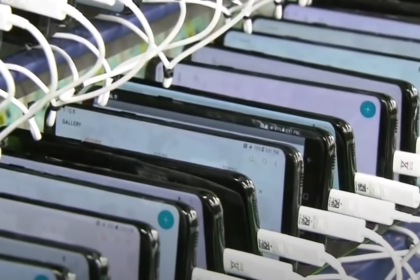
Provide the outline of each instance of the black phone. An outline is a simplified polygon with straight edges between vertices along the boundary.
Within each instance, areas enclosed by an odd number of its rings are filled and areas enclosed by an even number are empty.
[[[391,179],[393,175],[392,162],[395,143],[395,136],[397,128],[397,108],[394,100],[388,96],[383,94],[306,81],[263,74],[223,67],[213,66],[184,61],[179,63],[174,71],[172,84],[212,92],[216,94],[244,99],[251,101],[273,104],[305,111],[333,116],[347,121],[353,128],[356,139],[356,150],[358,171]],[[162,69],[163,65],[157,60],[148,63],[148,77],[158,82],[163,82]],[[336,106],[327,106],[333,103],[346,104],[346,111]],[[231,30],[226,33],[242,38],[241,32]],[[375,156],[366,157],[365,151],[374,151]],[[253,37],[261,35],[251,34],[243,40],[249,40]],[[376,135],[367,134],[367,131],[377,131]]]
[[[302,205],[323,209],[326,209],[328,192],[332,186],[332,167],[328,170],[312,169],[312,166],[332,166],[335,158],[335,145],[329,134],[323,130],[317,128],[301,126],[287,122],[257,117],[198,105],[165,98],[157,97],[122,91],[113,91],[113,96],[119,105],[111,104],[112,108],[131,112],[150,117],[168,120],[175,122],[213,129],[221,131],[232,132],[242,135],[253,136],[266,140],[291,145],[302,153],[304,158],[308,160],[305,164]],[[257,187],[259,199],[263,198],[263,181],[253,180]],[[261,216],[263,222],[262,227],[268,226],[265,214]],[[124,108],[125,104],[130,108]],[[284,133],[280,132],[284,129]],[[245,171],[237,170],[245,173]]]
[[[349,87],[357,89],[377,91],[392,96],[397,102],[397,107],[402,109],[398,111],[398,125],[400,132],[397,148],[403,151],[411,152],[415,151],[418,126],[418,93],[413,85],[404,81],[365,74],[317,64],[303,62],[282,57],[265,55],[260,53],[223,46],[207,46],[192,54],[191,60],[200,63],[230,67],[283,77],[287,77]],[[354,160],[352,156],[346,156],[341,147],[350,146],[354,143],[352,132],[347,123],[341,119],[328,116],[293,110],[288,108],[271,106],[276,111],[330,122],[336,130],[337,154],[338,167],[342,162],[340,154],[346,158]],[[255,106],[259,108],[269,109],[270,105],[248,101],[237,98],[231,98],[213,94],[211,98],[216,98],[237,103]],[[340,186],[345,186],[354,181],[353,174],[349,172],[339,173]],[[255,17],[254,22],[274,27],[279,23],[263,17]],[[415,184],[415,178],[407,176],[400,176],[400,181],[411,184]],[[130,88],[130,85],[123,85],[123,88]]]
[[[63,266],[56,265],[35,260],[29,260],[25,258],[20,258],[8,255],[0,254],[0,269],[4,278],[12,280],[31,279],[35,279],[38,277],[42,279],[55,280],[75,280],[75,275]]]
[[[140,256],[135,264],[138,268],[139,274],[137,279],[144,279],[141,277],[148,277],[150,280],[150,274],[156,275],[155,271],[157,266],[157,261],[159,257],[159,241],[155,229],[147,224],[127,219],[117,218],[112,216],[84,210],[72,207],[68,207],[57,204],[6,193],[0,193],[0,198],[6,199],[39,206],[45,208],[57,210],[60,212],[67,212],[76,214],[80,216],[84,216],[94,221],[91,225],[98,228],[101,233],[100,238],[111,240],[113,238],[121,242],[115,242],[109,241],[108,246],[115,246],[114,249],[119,246],[119,252],[118,257],[122,257],[121,252],[130,245],[129,240],[123,237],[138,235],[140,241],[134,250],[139,252]],[[107,257],[113,261],[115,260],[114,254],[105,245],[98,249],[106,251]],[[128,257],[125,261],[127,264],[127,269],[131,268]],[[106,231],[101,231],[100,227],[107,227]],[[70,232],[72,227],[70,224],[72,220],[68,224]],[[89,238],[89,233],[85,232],[87,238]],[[58,225],[52,224],[52,229]],[[71,243],[80,241],[76,239],[76,241],[70,241]],[[127,244],[122,245],[123,241]],[[64,216],[63,221],[67,218]],[[136,246],[133,242],[132,246]],[[130,257],[130,253],[126,255]],[[77,226],[77,223],[72,224]],[[133,259],[136,256],[132,255]]]
[[[394,16],[409,17],[417,17],[420,13],[420,7],[419,3],[408,2],[394,1],[387,1],[377,0],[373,1],[355,0],[313,0],[311,6],[332,9],[341,9],[345,10],[371,14],[380,17],[390,17]]]
[[[49,158],[66,159],[75,163],[83,161],[93,166],[99,166],[108,165],[109,169],[131,174],[152,177],[158,176],[166,180],[179,183],[187,183],[192,186],[199,186],[216,194],[222,204],[224,216],[224,231],[218,224],[221,219],[217,218],[216,221],[205,226],[206,236],[214,236],[213,241],[205,246],[211,250],[207,253],[208,264],[207,269],[219,272],[220,266],[211,265],[213,257],[219,260],[214,260],[214,264],[219,264],[222,259],[219,252],[223,253],[223,240],[215,238],[224,232],[226,247],[237,250],[260,255],[257,242],[257,234],[259,227],[258,213],[255,189],[251,180],[247,177],[237,172],[183,162],[146,154],[134,153],[126,150],[116,149],[85,142],[76,141],[52,135],[44,134],[43,139],[35,143],[27,130],[15,130],[9,137],[7,141],[7,147],[3,150],[5,154],[28,159],[36,160],[36,154],[41,155],[40,160],[47,163]],[[189,174],[208,180],[217,184],[209,184],[204,181],[192,182],[197,180],[190,176],[186,178],[182,173]],[[212,210],[214,218],[220,215],[219,210]],[[211,200],[214,209],[220,205],[216,201]],[[64,166],[65,162],[56,162],[52,164]],[[169,172],[163,168],[167,168],[181,172]],[[61,154],[63,150],[70,151],[65,153],[64,158]],[[73,150],[78,150],[73,153],[69,153]],[[154,166],[147,165],[152,163]]]
[[[265,195],[259,196],[259,204],[263,206],[259,211],[261,221],[262,211],[269,220],[265,220],[267,226],[274,230],[284,232],[296,236],[298,232],[296,225],[296,212],[299,205],[302,178],[301,173],[302,161],[301,154],[294,148],[286,145],[239,135],[192,126],[154,118],[141,117],[131,113],[120,112],[97,108],[88,108],[78,105],[72,105],[65,107],[57,112],[57,120],[56,124],[49,133],[62,137],[97,143],[106,146],[143,153],[153,154],[158,156],[226,169],[233,169],[246,175],[253,173],[250,177],[258,188],[266,188]],[[287,169],[289,154],[293,157],[294,167]],[[124,138],[117,137],[120,131],[125,131]],[[327,157],[325,165],[331,166],[331,159]],[[130,128],[130,133],[126,133],[128,124]],[[271,202],[272,207],[268,207],[267,201]],[[323,166],[321,173],[326,173]],[[93,125],[96,130],[90,130]],[[273,212],[278,214],[272,216]],[[78,129],[83,126],[83,130]],[[273,197],[277,197],[274,202]]]
[[[167,270],[160,270],[159,274],[164,275],[166,279],[176,279],[177,275],[183,275],[183,279],[189,277],[195,263],[195,249],[198,237],[197,226],[197,215],[195,211],[183,203],[176,201],[160,199],[121,189],[120,185],[131,183],[131,190],[146,185],[135,182],[130,182],[109,177],[105,177],[107,181],[102,181],[103,185],[82,181],[83,177],[75,177],[79,180],[52,175],[47,172],[38,171],[11,164],[0,164],[0,172],[3,179],[11,183],[0,186],[0,193],[4,193],[21,196],[46,202],[59,204],[66,207],[71,207],[125,219],[129,219],[148,224],[156,230],[151,236],[158,234],[160,242],[160,257],[147,259],[144,269],[149,272],[148,279],[155,279],[157,275],[158,263]],[[123,259],[114,257],[113,264],[110,259],[110,278],[138,279],[139,265],[134,262],[140,258],[140,254],[133,245],[128,246],[133,250],[130,259],[133,267],[126,269],[127,261]],[[108,230],[114,230],[108,224],[97,221],[95,225]],[[133,234],[137,231],[127,230],[126,234]],[[27,190],[32,188],[37,191],[31,192]],[[125,225],[122,229],[118,226],[121,230],[129,227]]]
[[[75,145],[65,141],[60,141],[48,135],[35,144],[28,134],[22,131],[27,137],[19,137],[20,149],[14,146],[16,152],[6,152],[7,155],[20,157],[44,163],[65,167],[105,176],[140,182],[144,179],[155,180],[161,187],[154,187],[146,190],[138,189],[139,193],[152,195],[166,199],[172,199],[186,203],[198,212],[199,234],[197,253],[197,265],[202,268],[223,273],[223,252],[225,242],[223,228],[223,210],[219,200],[211,190],[220,187],[209,181],[183,173],[151,165],[117,153],[105,152],[82,145]],[[63,176],[74,177],[74,172],[67,174],[63,169],[56,173]],[[25,149],[25,142],[32,142],[31,148]],[[53,172],[52,169],[44,168],[45,171]],[[169,181],[170,185],[165,186]]]
[[[64,243],[16,233],[0,230],[0,254],[23,258],[61,265],[74,273],[78,279],[85,280],[104,280],[108,279],[108,273],[109,267],[107,258],[97,251],[90,248],[76,245],[71,245]]]
[[[172,99],[174,103],[180,103],[201,105],[214,108],[218,108],[260,116],[269,116],[274,119],[283,120],[287,122],[315,126],[314,122],[307,119],[313,119],[318,120],[317,127],[325,129],[335,136],[337,157],[337,166],[335,166],[333,184],[334,188],[339,188],[346,191],[354,192],[354,174],[356,171],[354,142],[354,135],[352,130],[348,123],[338,118],[302,111],[239,99],[177,86],[172,86],[170,90],[165,89],[159,84],[155,82],[145,81],[138,79],[133,79],[122,86],[123,92],[129,92],[141,95],[146,99],[146,95],[151,95],[157,98],[161,98],[162,103],[168,104],[167,98]],[[111,96],[108,106],[120,109],[127,107],[132,108],[137,107],[130,104],[141,104],[139,98],[132,94],[126,94],[119,96],[119,91],[115,91]],[[235,56],[230,54],[230,58]],[[127,106],[125,103],[131,103]]]
[[[12,12],[16,15],[22,17],[27,20],[37,28],[41,32],[43,36],[47,38],[51,38],[55,33],[60,32],[64,32],[69,29],[75,26],[77,22],[76,20],[69,16],[68,16],[62,21],[61,21],[20,9],[12,8]],[[38,45],[39,43],[35,37],[31,33],[24,29],[18,28],[14,28],[8,32],[4,32],[3,37],[4,42],[15,44],[33,44]],[[68,5],[76,7],[76,0],[68,0]]]

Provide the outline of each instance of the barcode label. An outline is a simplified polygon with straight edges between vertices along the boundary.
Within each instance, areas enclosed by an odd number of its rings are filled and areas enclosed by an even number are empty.
[[[308,228],[311,224],[311,220],[310,216],[304,215],[300,215],[299,217],[299,221],[298,224],[304,226],[308,226]]]
[[[340,199],[331,197],[329,199],[328,205],[329,204],[328,206],[331,208],[334,208],[339,209],[340,207]]]
[[[272,246],[270,242],[265,240],[258,239],[258,245],[260,250],[270,251],[272,250]]]
[[[366,184],[362,183],[358,183],[357,186],[357,190],[360,192],[366,193],[367,192],[367,188]]]

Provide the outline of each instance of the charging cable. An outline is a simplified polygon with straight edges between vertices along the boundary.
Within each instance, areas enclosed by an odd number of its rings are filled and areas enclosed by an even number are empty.
[[[418,243],[402,258],[401,263],[402,264],[408,263],[408,262],[420,249],[420,243]],[[386,276],[385,280],[392,280],[396,273],[395,272],[396,267]],[[411,280],[417,280],[417,274],[416,276],[415,272],[413,276],[410,275]],[[398,272],[397,270],[397,274],[398,275]],[[399,277],[397,276],[397,278]]]
[[[354,178],[355,188],[355,192],[358,194],[375,198],[382,200],[393,202],[396,204],[401,205],[412,208],[418,208],[420,205],[420,196],[419,187],[412,185],[372,175],[365,174],[357,172]]]
[[[2,97],[4,100],[0,104],[0,111],[3,111],[12,101],[15,96],[16,90],[15,83],[13,77],[10,72],[5,65],[1,59],[0,61],[0,73],[4,79],[6,84],[7,94]],[[12,15],[12,11],[10,6],[0,4],[0,30],[3,31],[8,32],[12,29],[13,25],[11,24],[9,19]]]
[[[340,262],[334,257],[326,252],[324,244],[319,243],[271,231],[260,229],[258,232],[258,244],[260,252],[267,253],[295,261],[312,265],[318,267],[322,267],[328,264],[337,271],[341,279],[346,279],[347,275]]]
[[[106,73],[110,73],[112,69],[109,64],[105,57],[101,57],[98,49],[91,43],[86,39],[76,35],[67,33],[56,33],[53,38],[72,40],[84,45],[99,59],[101,60],[103,68]],[[98,96],[97,101],[98,105],[102,106],[106,106],[109,100],[110,92],[106,92],[105,94]],[[48,117],[46,122],[47,126],[51,127],[55,124],[56,114],[57,114],[55,110],[50,110]],[[108,86],[112,84],[113,80],[110,78],[105,80],[105,85]],[[64,100],[70,102],[73,100],[69,98],[70,99]],[[84,85],[85,87],[86,81]]]
[[[26,20],[21,17],[12,14],[11,6],[0,4],[0,30],[8,32],[15,26],[26,29],[41,43],[39,44],[45,44],[46,41],[44,36],[32,25]],[[13,77],[10,72],[2,61],[0,59],[0,73],[3,77],[6,83],[7,93],[3,100],[0,104],[0,111],[4,110],[12,101],[15,97],[16,89],[15,83]],[[55,60],[52,54],[53,61],[48,60],[48,63],[51,69],[51,64],[55,64]],[[48,50],[46,50],[47,59],[52,58],[48,54],[47,56]],[[51,73],[51,77],[53,82],[54,78],[54,73]],[[52,82],[52,87],[55,84]]]
[[[231,249],[225,249],[223,255],[223,260],[225,272],[228,274],[249,279],[270,280],[304,280],[304,277],[294,272],[292,264],[266,258],[260,256]]]
[[[406,152],[400,151],[396,151],[394,152],[393,161],[393,172],[398,174],[416,177],[420,177],[420,155],[413,153]]]
[[[193,270],[191,280],[242,280],[239,278],[235,277],[224,274],[206,270],[196,267]]]
[[[51,73],[52,86],[50,86],[50,90],[46,96],[37,101],[30,107],[28,112],[9,125],[3,130],[0,133],[0,141],[4,139],[15,129],[23,123],[32,117],[47,104],[51,100],[70,90],[75,88],[89,78],[95,75],[102,65],[101,61],[99,58],[94,65],[83,75],[79,79],[68,84],[61,89],[57,91],[57,84],[55,83],[58,76],[55,61],[51,48],[43,47],[48,45],[48,43],[41,40],[40,43],[46,53],[49,64],[52,69],[50,69]],[[70,5],[68,5],[66,1],[58,0],[45,0],[41,1],[22,1],[29,4],[35,4],[30,6],[41,6],[44,10],[46,6],[60,14],[68,15],[73,17],[83,25],[90,31],[97,42],[102,57],[105,57],[105,45],[98,31],[86,17],[76,9]],[[10,24],[14,25],[14,20],[21,18],[13,15],[9,17]],[[39,38],[40,32],[32,25],[30,25],[28,21],[24,21],[36,30],[35,32]],[[46,37],[40,36],[44,39]],[[49,6],[44,4],[49,4]],[[17,2],[21,1],[12,1]]]
[[[299,209],[298,226],[300,230],[307,231],[355,242],[362,243],[366,238],[382,246],[386,250],[393,262],[397,273],[397,280],[402,280],[402,268],[399,257],[396,255],[394,250],[385,239],[377,233],[367,228],[366,227],[366,220],[352,216],[341,215],[337,213],[301,206]],[[330,196],[329,207],[330,209],[331,199],[336,197],[331,194],[332,190],[330,190]],[[371,200],[376,200],[367,197],[359,196]],[[340,200],[333,202],[341,204]]]
[[[16,88],[15,87],[15,83],[13,77],[8,69],[1,59],[0,61],[0,74],[4,79],[6,83],[7,93],[3,98],[4,99],[0,104],[0,111],[1,111],[5,110],[15,97]],[[0,17],[2,16],[0,11]]]

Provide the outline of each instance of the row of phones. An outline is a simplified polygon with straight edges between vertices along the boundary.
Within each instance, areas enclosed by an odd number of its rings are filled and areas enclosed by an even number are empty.
[[[297,216],[300,204],[320,209],[339,207],[339,202],[327,200],[332,188],[355,192],[354,178],[356,171],[416,185],[416,177],[394,175],[392,160],[394,150],[415,152],[418,129],[417,61],[413,50],[418,43],[414,39],[415,23],[358,12],[329,9],[327,0],[314,0],[312,8],[289,4],[284,7],[284,21],[260,17],[253,18],[253,35],[230,29],[215,45],[202,48],[174,69],[173,86],[169,89],[162,88],[163,64],[157,59],[148,64],[145,79],[133,79],[112,92],[108,107],[99,107],[93,102],[67,105],[57,111],[57,121],[53,127],[44,126],[43,139],[35,142],[28,131],[15,130],[2,145],[3,154],[0,164],[0,246],[0,262],[19,275],[16,280],[73,279],[190,279],[194,267],[245,277],[243,268],[237,259],[225,253],[225,248],[258,255],[261,246],[267,246],[257,238],[259,228],[325,243],[329,251],[334,251],[335,241],[316,234],[300,231],[297,225],[308,223],[306,218]],[[15,266],[39,269],[27,279],[20,275],[26,270]],[[337,1],[342,8],[354,8],[352,1]],[[370,6],[387,7],[376,2],[358,6],[368,11]],[[393,32],[397,27],[400,34],[377,34],[381,32]],[[332,252],[338,258],[346,252]],[[388,28],[375,30],[379,23]],[[265,253],[266,258],[279,259]]]

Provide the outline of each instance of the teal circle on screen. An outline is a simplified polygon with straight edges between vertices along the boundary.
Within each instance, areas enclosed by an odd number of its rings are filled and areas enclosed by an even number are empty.
[[[34,280],[49,280],[49,278],[47,276],[43,275],[39,275],[35,277]]]
[[[174,218],[173,214],[169,211],[168,210],[164,210],[160,212],[158,216],[158,222],[161,228],[165,229],[167,230],[172,228],[174,224]]]
[[[376,112],[376,107],[374,103],[370,101],[366,101],[361,104],[360,109],[361,114],[366,118],[371,118],[375,116]]]

